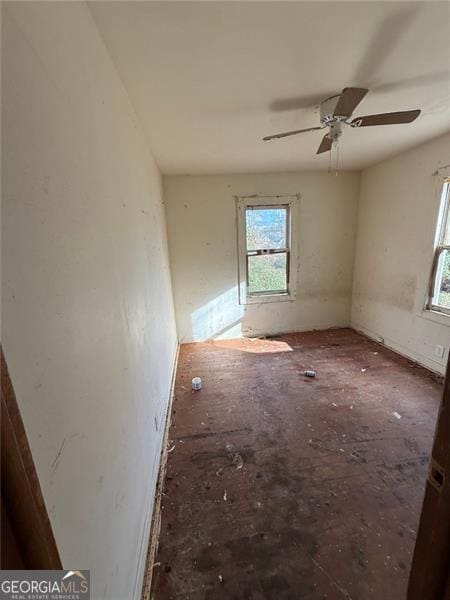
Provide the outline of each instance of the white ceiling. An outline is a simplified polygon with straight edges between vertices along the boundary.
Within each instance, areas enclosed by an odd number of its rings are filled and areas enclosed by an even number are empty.
[[[158,164],[164,173],[189,174],[324,169],[328,168],[328,154],[317,156],[316,151],[324,132],[314,132],[270,142],[261,142],[262,136],[282,131],[318,125],[318,102],[347,86],[362,86],[371,90],[354,115],[422,108],[423,114],[412,124],[360,129],[346,128],[340,146],[340,166],[346,169],[360,169],[450,130],[450,2],[116,2],[104,1],[89,4],[99,28],[144,128]]]

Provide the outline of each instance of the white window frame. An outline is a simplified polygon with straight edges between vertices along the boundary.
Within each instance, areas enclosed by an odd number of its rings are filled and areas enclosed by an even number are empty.
[[[300,195],[278,195],[274,196],[254,195],[237,197],[238,266],[239,304],[255,304],[295,300],[297,285],[298,259],[297,226]],[[248,255],[246,244],[246,209],[259,206],[268,207],[286,207],[288,211],[288,221],[286,235],[288,244],[287,249],[287,292],[264,293],[248,293],[248,286],[247,259]]]
[[[443,267],[439,263],[440,256],[444,250],[450,251],[450,245],[444,243],[444,236],[447,219],[450,218],[450,177],[444,177],[443,181],[440,206],[436,230],[434,249],[434,253],[426,308],[428,310],[450,316],[450,309],[446,307],[436,304],[436,299],[439,293],[440,281],[442,274],[440,270]]]

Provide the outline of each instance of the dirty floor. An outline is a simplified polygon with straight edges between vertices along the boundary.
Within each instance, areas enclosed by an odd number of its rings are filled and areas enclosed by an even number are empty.
[[[170,432],[170,449],[162,502],[162,525],[151,596],[157,600],[177,599],[290,600],[405,600],[408,575],[423,496],[427,468],[442,386],[430,373],[351,330],[343,329],[281,336],[265,340],[235,340],[183,345],[180,354]],[[191,378],[202,376],[203,390],[191,391]],[[318,372],[315,379],[304,378],[302,371],[313,368]]]

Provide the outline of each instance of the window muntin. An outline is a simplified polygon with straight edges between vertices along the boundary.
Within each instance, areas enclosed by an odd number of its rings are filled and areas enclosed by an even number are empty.
[[[246,206],[245,217],[246,264],[246,283],[248,295],[267,295],[284,294],[288,293],[289,253],[289,205],[283,205],[270,206],[265,205]]]
[[[441,204],[438,222],[434,256],[428,304],[429,309],[450,315],[450,177],[444,181],[444,184],[441,199]]]

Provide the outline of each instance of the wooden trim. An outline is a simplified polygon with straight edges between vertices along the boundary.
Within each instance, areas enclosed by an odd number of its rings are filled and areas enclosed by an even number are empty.
[[[26,569],[63,569],[49,519],[30,448],[3,352],[1,348],[1,496]]]
[[[151,600],[151,593],[154,563],[159,543],[159,539],[161,524],[161,512],[162,498],[167,466],[169,444],[169,432],[171,423],[172,409],[175,392],[175,387],[180,348],[180,344],[178,344],[173,368],[169,399],[166,415],[164,432],[162,441],[159,470],[158,478],[156,487],[152,518],[148,546],[141,596],[141,600]]]
[[[449,357],[442,401],[437,424],[424,500],[409,582],[407,600],[443,600],[449,596],[450,550],[450,357]]]

